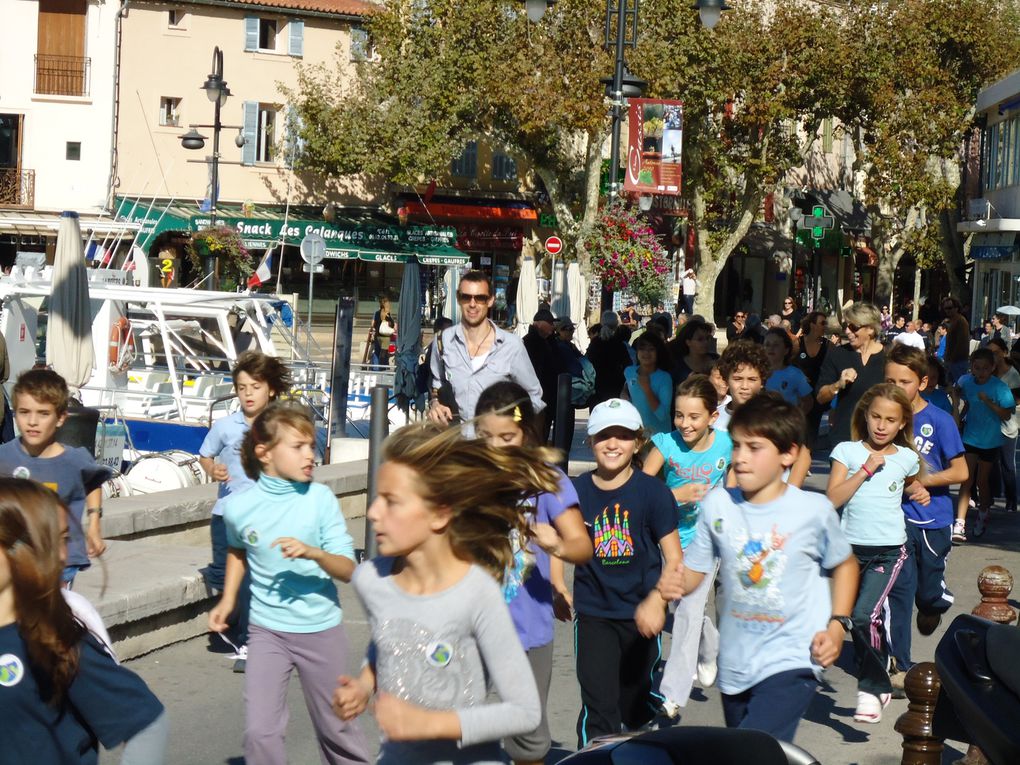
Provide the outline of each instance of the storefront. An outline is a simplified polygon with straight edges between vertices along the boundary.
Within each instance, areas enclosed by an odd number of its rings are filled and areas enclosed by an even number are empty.
[[[969,254],[974,261],[973,281],[973,302],[971,308],[971,326],[977,326],[1003,306],[1020,306],[1020,249],[1017,242],[1017,231],[999,231],[974,234]]]

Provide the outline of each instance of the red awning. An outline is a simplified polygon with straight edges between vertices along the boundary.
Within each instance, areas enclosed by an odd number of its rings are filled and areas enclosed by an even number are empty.
[[[507,222],[524,221],[537,221],[538,217],[536,210],[526,203],[516,202],[501,203],[496,200],[485,200],[480,203],[443,201],[434,201],[427,204],[417,200],[403,200],[398,210],[398,216],[412,218],[423,217],[438,221],[456,221],[487,220]]]
[[[866,263],[860,263],[860,265],[866,265],[870,267],[878,267],[878,258],[877,254],[869,245],[866,239],[853,239],[852,244],[853,248],[859,255],[863,255],[866,259]]]

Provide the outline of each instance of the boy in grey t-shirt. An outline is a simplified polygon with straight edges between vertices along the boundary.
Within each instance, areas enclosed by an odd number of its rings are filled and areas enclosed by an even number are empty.
[[[734,444],[732,464],[738,488],[713,490],[703,499],[695,539],[685,552],[684,565],[659,587],[666,597],[692,592],[713,566],[714,557],[720,559],[718,604],[720,643],[718,682],[727,726],[762,730],[782,740],[792,741],[796,728],[814,695],[819,671],[838,659],[857,588],[858,568],[835,512],[825,496],[803,491],[782,481],[783,472],[796,461],[805,421],[801,411],[773,393],[764,393],[748,402],[735,413],[728,429]],[[830,598],[830,571],[834,590]]]

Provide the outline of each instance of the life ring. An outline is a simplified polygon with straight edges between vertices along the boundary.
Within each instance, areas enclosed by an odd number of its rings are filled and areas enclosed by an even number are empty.
[[[122,317],[115,321],[111,327],[108,356],[109,370],[115,372],[126,372],[135,357],[135,342],[130,323],[127,319]]]

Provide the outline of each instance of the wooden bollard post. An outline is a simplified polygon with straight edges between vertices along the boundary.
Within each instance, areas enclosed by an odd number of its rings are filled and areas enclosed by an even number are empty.
[[[944,741],[935,735],[933,727],[934,712],[941,685],[934,662],[917,663],[907,672],[904,683],[905,691],[908,701],[908,710],[897,719],[894,728],[903,737],[901,765],[941,765]]]

